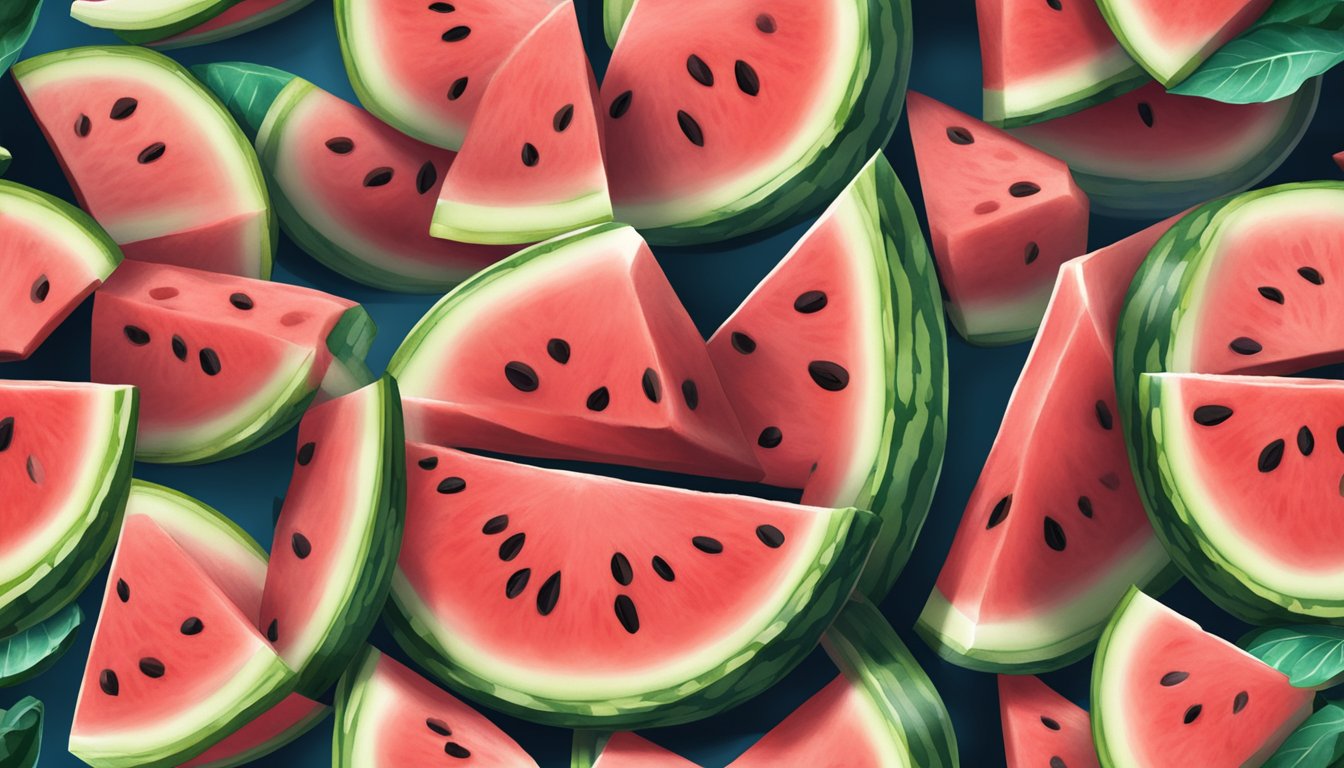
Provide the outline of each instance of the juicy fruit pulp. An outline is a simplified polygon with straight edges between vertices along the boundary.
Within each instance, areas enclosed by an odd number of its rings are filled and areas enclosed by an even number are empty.
[[[1274,0],[1202,0],[1198,2],[1167,3],[1160,0],[1096,0],[1099,8],[1115,35],[1136,61],[1163,85],[1169,88],[1178,84],[1194,71],[1214,52],[1247,28],[1269,8]]]
[[[1007,768],[1059,767],[1074,768],[1095,768],[1099,765],[1092,739],[1090,720],[1086,712],[1048,687],[1036,677],[999,675],[998,685]]]

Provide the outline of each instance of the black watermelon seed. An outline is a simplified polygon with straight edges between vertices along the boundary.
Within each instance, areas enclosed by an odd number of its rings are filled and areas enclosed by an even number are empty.
[[[1006,518],[1011,508],[1012,500],[1012,495],[1009,494],[998,501],[992,510],[987,523],[986,529],[991,529],[1003,522]]]
[[[738,86],[741,91],[746,94],[752,96],[758,95],[760,90],[760,83],[759,76],[751,65],[742,60],[737,60],[735,64],[735,75]]]
[[[438,457],[434,456],[431,456],[420,459],[418,462],[418,466],[422,469],[427,470],[432,470],[436,468],[438,464]]]
[[[764,33],[771,34],[775,32],[777,28],[775,20],[771,14],[762,13],[757,16],[755,22],[757,28]]]
[[[389,167],[379,167],[370,171],[364,178],[363,183],[364,187],[377,187],[386,185],[391,181],[394,175],[394,170]]]
[[[564,339],[552,338],[547,342],[547,353],[552,359],[561,364],[567,364],[571,356],[571,347]]]
[[[1232,709],[1233,714],[1237,714],[1245,708],[1248,703],[1249,696],[1247,691],[1241,691],[1235,696]]]
[[[1298,448],[1303,456],[1310,456],[1314,449],[1315,443],[1313,434],[1307,426],[1303,426],[1298,431],[1296,440]]]
[[[1205,405],[1197,407],[1193,413],[1193,418],[1195,422],[1203,426],[1216,426],[1224,422],[1233,415],[1233,410],[1227,406],[1219,405]]]
[[[1184,724],[1189,724],[1195,721],[1200,715],[1202,711],[1202,705],[1196,704],[1188,708],[1185,713],[1183,719]]]
[[[836,363],[828,361],[814,361],[808,364],[808,371],[811,377],[818,386],[828,391],[839,391],[845,389],[849,382],[849,374],[845,368]]]
[[[1259,471],[1263,473],[1267,473],[1276,469],[1281,462],[1285,447],[1285,441],[1282,439],[1277,439],[1268,444],[1261,452],[1258,459],[1257,464]]]
[[[574,111],[574,104],[566,104],[557,111],[553,117],[553,129],[557,132],[564,132],[572,122]]]
[[[1035,195],[1041,191],[1040,186],[1032,182],[1024,181],[1013,183],[1008,190],[1011,196],[1019,198]]]
[[[712,71],[707,64],[697,54],[692,54],[687,59],[686,66],[688,73],[699,83],[707,87],[713,86],[714,82],[714,77]]]
[[[1337,446],[1342,453],[1344,453],[1344,427],[1339,427],[1336,432],[1336,440]]]
[[[1078,498],[1077,505],[1081,514],[1090,519],[1094,517],[1094,507],[1089,497],[1085,496],[1081,496]]]
[[[81,114],[76,121],[74,129],[77,136],[82,138],[88,136],[91,130],[91,121],[87,115]]]
[[[1062,726],[1055,720],[1046,716],[1041,716],[1040,719],[1043,725],[1047,728],[1054,731],[1060,731]]]
[[[162,142],[154,142],[142,150],[139,154],[137,159],[140,164],[148,164],[156,161],[162,157],[166,151],[166,145]]]
[[[632,635],[639,631],[639,620],[635,604],[629,596],[622,594],[617,596],[614,606],[616,616],[625,630]]]
[[[343,155],[352,152],[354,148],[354,143],[350,138],[344,137],[337,137],[329,139],[325,142],[325,146],[334,153]]]
[[[248,311],[254,308],[254,301],[247,295],[240,292],[235,292],[230,297],[230,303],[239,310]]]
[[[646,368],[641,381],[641,385],[646,398],[651,402],[657,404],[661,399],[661,382],[657,372],[650,368]]]
[[[1045,541],[1050,548],[1056,551],[1064,551],[1067,543],[1065,534],[1061,525],[1050,516],[1045,516],[1043,527]]]
[[[469,83],[469,78],[465,76],[454,79],[447,93],[448,100],[455,101],[463,95]]]
[[[442,35],[442,40],[448,42],[455,42],[460,41],[466,38],[470,35],[471,31],[470,27],[466,26],[457,26],[445,31]]]
[[[773,525],[765,524],[756,527],[756,534],[758,539],[769,548],[778,548],[783,545],[785,538],[783,532]]]
[[[721,542],[711,537],[703,536],[696,536],[692,538],[692,544],[699,550],[708,554],[720,554],[723,550],[723,546]]]
[[[600,412],[606,409],[610,403],[610,397],[609,390],[605,387],[601,387],[592,392],[588,397],[586,403],[587,408],[592,411]]]
[[[466,482],[462,477],[456,476],[451,476],[442,480],[437,486],[438,493],[447,495],[461,493],[466,487]]]
[[[762,430],[758,437],[757,443],[761,447],[769,449],[777,447],[782,441],[782,432],[778,427],[770,426]]]
[[[730,339],[732,347],[741,354],[751,354],[757,347],[755,340],[747,334],[735,331],[731,334]]]
[[[429,10],[439,13],[449,13],[455,11],[455,6],[445,2],[435,2],[428,6]]]
[[[1256,354],[1263,350],[1262,345],[1253,339],[1246,337],[1239,337],[1230,342],[1229,347],[1236,353],[1247,356]]]
[[[451,736],[451,730],[445,722],[436,718],[427,718],[425,722],[429,730],[441,736]]]
[[[192,636],[199,634],[203,631],[203,622],[197,617],[190,617],[181,624],[180,630],[183,635]]]
[[[1057,11],[1062,10],[1062,0],[1047,0],[1047,4],[1053,9]]]
[[[1040,249],[1038,244],[1034,242],[1028,242],[1024,248],[1024,260],[1025,264],[1031,264],[1038,259],[1040,253]]]
[[[525,533],[519,532],[508,537],[499,547],[498,554],[501,560],[508,562],[516,558],[521,551],[525,543]]]
[[[127,582],[123,579],[118,579],[115,589],[119,599],[124,603],[129,602],[130,596],[130,588]]]
[[[1105,430],[1111,430],[1113,427],[1113,416],[1105,401],[1099,400],[1095,404],[1095,412],[1097,420],[1101,427]]]
[[[526,364],[518,361],[511,361],[505,365],[505,375],[512,386],[523,392],[533,392],[539,387],[539,380],[534,370]]]
[[[300,559],[305,559],[311,554],[312,548],[310,541],[301,533],[296,532],[291,536],[291,546],[296,556]]]
[[[131,343],[137,346],[144,346],[150,342],[150,335],[144,330],[136,326],[130,325],[124,326],[124,334]]]
[[[40,304],[46,300],[50,292],[50,282],[47,276],[43,274],[36,279],[30,289],[30,300],[34,303]]]
[[[959,145],[969,145],[975,143],[975,138],[967,128],[956,126],[946,128],[946,134],[950,142]]]
[[[1174,671],[1164,674],[1160,680],[1160,686],[1169,687],[1177,685],[1183,682],[1189,678],[1189,673],[1182,671]]]
[[[652,568],[659,577],[668,582],[675,581],[675,574],[672,568],[664,559],[659,556],[653,556],[651,563]]]
[[[506,598],[513,599],[519,596],[525,590],[530,578],[531,573],[530,568],[523,568],[511,574],[506,583]]]
[[[501,514],[490,518],[483,524],[482,533],[488,535],[496,535],[506,530],[509,524],[509,518],[507,514]]]
[[[30,454],[26,461],[26,472],[31,482],[38,484],[43,483],[44,471],[40,463],[36,456]]]
[[[1051,756],[1049,763],[1049,768],[1067,768],[1067,766],[1063,759],[1057,756]],[[1053,2],[1058,2],[1061,0],[1053,0]]]
[[[633,581],[633,571],[630,563],[623,553],[617,552],[611,557],[611,572],[614,579],[622,586],[628,586]]]
[[[681,388],[684,400],[688,408],[693,411],[698,407],[698,388],[693,380],[688,379],[682,382]]]
[[[296,462],[301,466],[307,466],[312,460],[314,456],[316,444],[310,441],[301,445],[296,454]]]
[[[184,340],[179,335],[173,335],[171,339],[171,345],[174,355],[181,361],[185,362],[188,355],[188,349]]]
[[[1146,102],[1140,102],[1137,106],[1138,113],[1144,124],[1148,127],[1153,127],[1154,123],[1154,114],[1151,105]]]
[[[278,641],[279,634],[278,631],[278,619],[273,619],[268,626],[266,632],[267,639],[273,643]]]
[[[1279,304],[1284,304],[1284,295],[1281,290],[1270,286],[1262,286],[1257,289],[1259,293],[1262,297]]]
[[[609,113],[612,118],[620,118],[627,112],[631,104],[633,94],[632,91],[627,90],[616,97],[612,102],[609,109]]]
[[[559,600],[561,588],[561,573],[557,571],[546,580],[538,591],[537,602],[537,609],[541,616],[548,616],[554,609]]]
[[[1323,285],[1324,279],[1320,272],[1316,269],[1311,267],[1300,267],[1297,271],[1302,278],[1315,285]]]
[[[1117,473],[1112,472],[1102,475],[1099,479],[1103,486],[1111,490],[1115,490],[1119,488],[1120,484],[1120,479]]]
[[[417,190],[420,194],[424,194],[432,190],[437,180],[437,170],[432,161],[426,161],[421,167],[417,174],[416,183]]]
[[[533,144],[529,143],[524,143],[521,152],[521,159],[524,165],[528,167],[535,167],[539,162],[539,152]]]
[[[138,102],[135,98],[127,97],[122,97],[116,101],[110,111],[109,116],[114,120],[123,120],[131,116],[136,110],[138,106]]]
[[[828,297],[825,292],[817,290],[811,290],[801,294],[795,299],[794,308],[798,313],[809,314],[815,313],[825,308],[828,302]]]
[[[472,754],[468,749],[455,742],[450,741],[445,744],[444,750],[447,755],[454,758],[461,759],[469,758]]]
[[[683,133],[692,144],[702,147],[704,146],[704,134],[698,122],[688,113],[683,110],[678,110],[677,115],[678,123]]]
[[[103,669],[99,675],[99,686],[104,693],[110,696],[119,696],[119,682],[116,673],[110,669]]]
[[[156,679],[164,676],[166,670],[162,661],[152,657],[145,657],[139,660],[139,669],[145,676]]]
[[[14,429],[14,417],[6,417],[0,420],[0,452],[4,451],[8,449],[12,441]]]

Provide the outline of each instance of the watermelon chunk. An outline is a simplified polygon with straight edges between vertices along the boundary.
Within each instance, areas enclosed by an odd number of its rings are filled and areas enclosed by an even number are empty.
[[[804,489],[803,503],[821,506],[852,506],[876,512],[884,523],[860,586],[876,599],[886,592],[905,563],[927,513],[941,465],[946,435],[946,347],[936,276],[911,205],[887,161],[879,153],[708,342],[710,356],[746,434],[755,438],[755,455],[766,473],[762,483]]]
[[[705,717],[754,696],[786,673],[809,652],[852,588],[877,528],[871,514],[852,509],[827,510],[732,496],[699,493],[520,465],[421,444],[407,449],[409,481],[406,536],[393,586],[391,620],[394,636],[427,670],[477,700],[537,722],[586,727],[630,727],[681,722]]]
[[[71,6],[71,17],[91,26],[111,30],[129,43],[145,43],[189,29],[218,15],[240,0],[74,0]]]
[[[335,0],[335,14],[342,53],[349,78],[361,103],[372,113],[409,136],[436,146],[453,149],[460,147],[486,87],[497,68],[521,40],[555,7],[557,0],[513,0],[509,2],[456,3],[438,2],[406,3],[401,0]]]
[[[1005,127],[1025,125],[1073,113],[1132,90],[1149,81],[1147,75],[1118,42],[1094,2],[1017,2],[1013,0],[976,0],[984,86],[983,111],[985,121]]]
[[[641,0],[626,21],[601,87],[607,166],[617,219],[633,224],[653,243],[711,242],[793,223],[827,205],[889,139],[900,114],[911,58],[911,14],[908,0],[737,0],[689,5],[681,0]]]
[[[536,764],[518,744],[486,717],[396,661],[369,647],[342,679],[337,695],[337,725],[333,747],[335,768],[403,768],[410,766],[443,764],[445,754],[451,759],[447,764],[469,760],[471,765],[496,766],[503,768],[535,768]]]
[[[1170,3],[1159,0],[1097,0],[1097,5],[1116,36],[1133,58],[1159,82],[1170,89],[1191,74],[1215,51],[1252,25],[1272,4],[1274,0],[1205,0],[1201,2]]]
[[[1060,264],[1087,251],[1089,200],[1074,182],[1067,165],[1000,130],[913,91],[908,96],[910,127],[938,270],[948,296],[949,314],[954,326],[970,342],[980,344],[1015,343],[1032,337],[1041,321]]]
[[[168,50],[206,44],[228,39],[255,30],[285,18],[310,4],[313,0],[241,0],[212,18],[184,31],[146,42],[157,50]]]
[[[1313,690],[1292,688],[1287,677],[1226,641],[1202,631],[1199,626],[1134,588],[1119,606],[1099,645],[1092,678],[1093,737],[1102,765],[1162,768],[1184,766],[1259,766],[1312,711]]]
[[[428,231],[435,207],[436,191],[456,155],[408,138],[365,111],[289,73],[255,64],[221,63],[196,68],[196,73],[220,96],[255,143],[271,184],[283,228],[303,249],[326,266],[354,280],[385,289],[415,292],[442,292],[483,267],[508,255],[514,249],[448,242],[430,236]]]
[[[13,70],[18,86],[60,162],[83,207],[106,229],[128,258],[179,265],[252,277],[269,278],[276,241],[270,204],[254,151],[218,102],[179,65],[161,54],[137,47],[87,47],[49,53],[19,63]],[[112,6],[111,0],[101,0],[91,5]]]
[[[0,361],[22,360],[28,357],[68,315],[110,275],[122,260],[119,249],[87,214],[52,196],[17,184],[0,181],[0,251],[6,255],[0,263],[0,305],[7,308],[5,321],[0,328]]]
[[[386,599],[401,541],[405,505],[404,466],[405,446],[397,387],[392,379],[384,376],[379,382],[310,410],[300,425],[294,473],[277,522],[259,624],[287,664],[300,673],[298,691],[316,697],[327,691],[348,665],[372,629]]]
[[[641,237],[629,227],[608,223],[542,243],[482,272],[442,299],[409,334],[387,368],[402,387],[408,439],[520,455],[610,462],[749,480],[762,475],[724,394],[701,337]]]
[[[1168,216],[1205,201],[1253,186],[1278,168],[1300,141],[1315,111],[1320,85],[1314,79],[1292,96],[1261,104],[1236,105],[1168,93],[1156,82],[1069,116],[1017,129],[1013,135],[1068,163],[1078,184],[1089,195],[1094,213],[1137,218]]]
[[[597,85],[583,46],[572,1],[561,2],[520,44],[498,68],[485,91],[459,155],[449,171],[440,192],[430,232],[436,236],[468,242],[495,244],[531,243],[612,218],[599,124],[595,111]]]
[[[1037,677],[1001,675],[997,679],[1007,768],[1065,767],[1070,768],[1100,768],[1092,738],[1090,719],[1087,712],[1051,689]]]

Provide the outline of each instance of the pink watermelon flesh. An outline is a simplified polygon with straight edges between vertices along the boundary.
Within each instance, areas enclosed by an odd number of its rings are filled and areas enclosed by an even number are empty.
[[[1344,152],[1339,153],[1335,154],[1333,158],[1337,165],[1344,171]]]
[[[633,733],[627,732],[613,733],[602,749],[591,768],[695,768],[695,764]]]
[[[1269,8],[1274,0],[1203,0],[1199,2],[1165,2],[1161,0],[1101,0],[1111,27],[1137,60],[1165,86],[1175,86],[1214,52],[1245,30]]]
[[[241,34],[285,17],[309,4],[313,0],[242,0],[214,17],[188,30],[147,44],[160,50],[214,42]]]
[[[1098,768],[1099,762],[1093,745],[1090,718],[1085,711],[1047,686],[1038,677],[999,675],[998,682],[1001,717],[1007,768]]]
[[[883,732],[883,743],[875,746],[872,726],[873,706],[861,689],[841,674],[805,702],[731,764],[731,768],[769,768],[782,765],[817,766],[833,765],[848,768],[881,768],[889,764],[885,756],[891,752],[890,734]]]
[[[195,758],[183,764],[178,768],[214,768],[225,765],[236,765],[243,756],[267,754],[300,735],[313,723],[329,714],[329,707],[296,694],[291,694],[275,706],[240,728]]]
[[[972,342],[995,343],[1018,341],[1032,337],[1042,317],[1060,264],[1086,252],[1089,200],[1075,184],[1066,165],[999,130],[918,93],[910,92],[907,98],[910,126],[939,274],[948,295],[951,317],[959,332]]]

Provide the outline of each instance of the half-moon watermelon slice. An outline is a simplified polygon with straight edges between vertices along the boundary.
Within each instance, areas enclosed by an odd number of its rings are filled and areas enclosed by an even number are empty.
[[[82,47],[46,54],[18,63],[13,70],[19,87],[83,206],[121,246],[126,257],[254,277],[269,278],[276,241],[268,196],[255,153],[222,106],[178,64],[164,56],[139,47]]]
[[[206,44],[228,39],[255,30],[285,18],[310,4],[313,0],[242,0],[207,21],[178,33],[144,43],[158,50],[168,50]]]
[[[1314,690],[1294,688],[1286,676],[1228,642],[1202,631],[1199,626],[1134,588],[1118,608],[1099,645],[1092,676],[1092,730],[1101,765],[1109,767],[1183,768],[1187,766],[1260,766],[1311,712]]]
[[[702,338],[644,242],[632,227],[604,224],[536,245],[476,275],[444,298],[413,329],[388,365],[403,393],[408,439],[509,454],[616,463],[747,480],[758,480],[762,475],[717,378]]]
[[[1214,52],[1253,24],[1272,4],[1274,0],[1206,0],[1202,2],[1164,2],[1160,0],[1096,0],[1098,7],[1115,35],[1134,59],[1167,89],[1177,85],[1192,73]]]
[[[689,5],[681,0],[639,0],[626,21],[601,89],[607,165],[617,219],[636,226],[654,243],[707,243],[793,223],[829,204],[890,137],[901,110],[911,58],[911,14],[908,0],[739,0]]]
[[[26,359],[70,313],[102,283],[121,262],[122,256],[116,245],[86,213],[52,196],[14,183],[0,181],[0,252],[6,255],[0,263],[0,306],[6,307],[5,321],[0,326],[0,361]]]
[[[345,673],[337,693],[337,722],[333,746],[333,768],[407,768],[411,766],[464,764],[503,768],[536,768],[536,763],[512,738],[479,712],[370,646],[361,658]]]
[[[876,512],[884,523],[859,588],[878,599],[888,590],[908,558],[928,510],[941,465],[946,435],[946,342],[936,275],[911,204],[887,161],[879,153],[708,342],[709,353],[744,431],[756,443],[755,456],[765,471],[764,484],[804,489],[803,503],[819,506],[852,506]]]
[[[436,236],[468,242],[495,244],[531,243],[613,218],[603,160],[602,129],[595,112],[597,85],[585,51],[572,1],[560,4],[525,38],[498,69],[486,89],[464,143],[441,188],[430,232]]]
[[[1007,768],[1099,768],[1088,713],[1050,688],[1036,676],[999,675],[998,680],[1001,719]]]
[[[145,43],[189,29],[209,20],[237,4],[241,0],[74,0],[71,6],[71,17],[91,26],[110,30],[129,43]]]
[[[422,445],[408,446],[407,533],[394,579],[390,616],[394,635],[424,668],[472,698],[533,721],[579,727],[636,727],[683,722],[708,716],[761,693],[805,657],[852,590],[876,532],[875,517],[855,509],[824,509],[633,483],[518,464]]]

